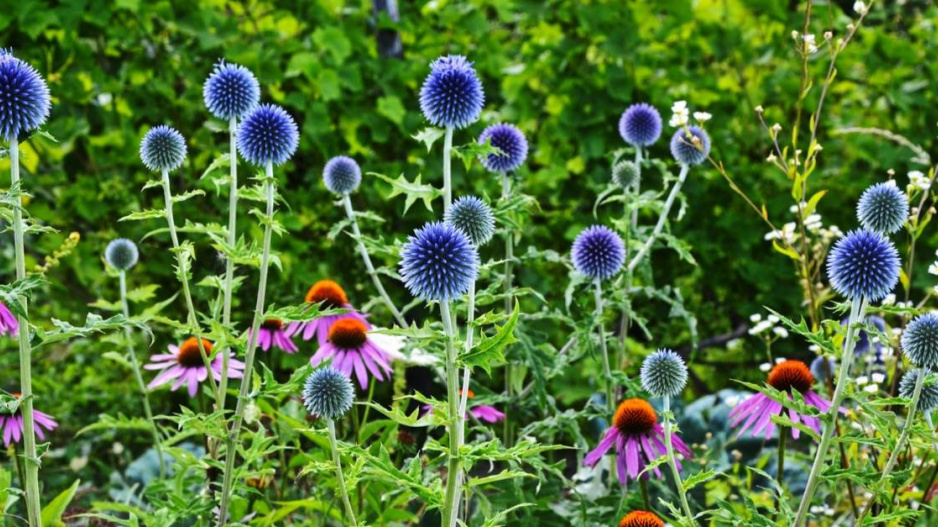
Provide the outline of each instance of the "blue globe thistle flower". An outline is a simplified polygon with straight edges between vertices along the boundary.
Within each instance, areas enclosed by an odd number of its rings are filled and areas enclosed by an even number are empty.
[[[814,378],[823,383],[827,382],[828,378],[832,378],[836,374],[835,363],[834,359],[830,358],[826,358],[827,365],[825,366],[825,356],[818,356],[810,363],[810,371]]]
[[[642,387],[654,397],[676,396],[684,389],[688,376],[687,368],[681,357],[670,349],[660,349],[650,355],[644,360],[640,372],[640,379]]]
[[[180,167],[185,159],[187,151],[185,140],[180,132],[166,125],[159,125],[149,130],[141,141],[140,156],[143,163],[147,168],[153,171],[172,171]]]
[[[468,235],[470,239],[477,247],[482,246],[489,242],[494,235],[495,225],[494,216],[490,207],[478,197],[472,196],[465,196],[456,200],[445,214],[445,222]]]
[[[916,410],[924,412],[928,412],[938,407],[938,384],[926,378],[923,384]],[[899,395],[904,398],[912,399],[919,372],[919,369],[912,369],[904,374],[900,381],[899,388]],[[927,376],[930,372],[926,370],[925,375]]]
[[[673,136],[670,145],[671,153],[675,160],[684,165],[696,165],[701,163],[706,160],[709,155],[711,147],[711,142],[709,136],[704,130],[696,126],[689,126],[686,131],[682,128],[678,129]],[[700,149],[695,145],[692,138],[688,136],[688,132],[700,140]]]
[[[291,158],[297,148],[299,139],[298,128],[293,118],[281,107],[271,104],[262,104],[245,116],[239,127],[237,135],[237,144],[238,150],[245,159],[254,165],[263,166],[269,162],[276,165],[282,164]]]
[[[330,192],[340,195],[352,192],[357,189],[361,182],[362,178],[362,172],[357,162],[352,158],[345,156],[337,156],[330,159],[324,167],[323,176],[325,185]]]
[[[662,132],[662,120],[657,109],[647,103],[637,103],[628,107],[622,115],[619,122],[619,132],[625,142],[631,145],[641,147],[652,145],[658,140]]]
[[[12,52],[0,48],[0,138],[11,142],[17,140],[18,134],[32,132],[45,122],[51,110],[50,92],[45,81],[35,68],[29,64],[13,56]]]
[[[938,315],[930,313],[919,316],[912,320],[902,333],[901,340],[901,348],[911,362],[919,367],[933,369],[938,365]]]
[[[451,55],[436,59],[430,64],[431,70],[420,91],[420,107],[426,119],[435,126],[441,126],[462,129],[478,120],[484,103],[484,90],[472,64],[463,56]]]
[[[212,72],[206,80],[203,86],[203,98],[208,111],[219,119],[228,120],[235,118],[241,118],[259,105],[260,93],[259,82],[250,70],[242,66],[225,62],[221,60],[215,66]]]
[[[631,189],[640,178],[640,172],[637,164],[628,160],[623,160],[613,165],[612,174],[613,183],[618,186],[625,189]]]
[[[895,182],[878,183],[870,187],[863,193],[858,203],[857,212],[859,220],[864,228],[887,235],[897,232],[904,226],[909,214],[909,205],[906,195],[896,186]]]
[[[618,234],[603,225],[594,225],[583,230],[576,238],[572,247],[572,258],[575,269],[582,274],[591,279],[605,280],[615,275],[623,266],[625,258],[624,242]]]
[[[491,172],[509,172],[517,170],[525,161],[528,153],[528,143],[523,133],[513,125],[505,123],[500,123],[488,127],[483,131],[478,140],[478,144],[485,144],[486,140],[491,140],[491,145],[499,149],[500,153],[480,156],[480,160],[484,167]]]
[[[345,375],[331,366],[328,366],[312,372],[305,382],[302,394],[305,407],[310,414],[319,416],[334,420],[340,418],[346,414],[352,406],[354,397],[354,389],[350,379]]]
[[[898,252],[893,244],[886,238],[880,234],[861,229],[852,231],[836,242],[829,255],[827,268],[829,277],[834,290],[849,299],[864,297],[873,302],[886,296],[895,286],[898,280],[900,263]]]
[[[444,223],[435,222],[418,229],[403,247],[401,253],[400,273],[407,288],[412,295],[423,300],[447,301],[465,294],[477,277],[479,261],[478,252],[468,235],[452,226]]]
[[[120,238],[111,241],[106,247],[105,252],[105,258],[109,265],[118,270],[126,271],[133,267],[138,262],[139,254],[138,248],[131,240]]]

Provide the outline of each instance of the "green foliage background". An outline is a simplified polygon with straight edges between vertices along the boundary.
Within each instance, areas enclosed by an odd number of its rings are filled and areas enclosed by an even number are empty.
[[[521,176],[524,192],[537,197],[541,206],[519,247],[566,252],[576,232],[593,221],[593,199],[607,185],[611,152],[623,145],[615,127],[623,108],[635,101],[651,101],[667,119],[671,102],[685,98],[694,109],[710,111],[714,152],[756,202],[763,202],[778,225],[790,220],[788,182],[764,161],[770,147],[752,108],[762,103],[768,122],[791,122],[801,72],[790,34],[803,20],[796,6],[774,0],[627,2],[620,0],[500,0],[401,2],[402,60],[379,56],[375,29],[392,25],[386,17],[374,18],[370,2],[316,1],[181,2],[126,0],[15,1],[0,10],[0,42],[37,67],[48,79],[55,103],[47,128],[59,143],[36,137],[23,146],[26,185],[34,195],[28,210],[60,233],[26,243],[34,264],[55,250],[72,230],[82,234],[78,249],[49,274],[51,284],[34,305],[37,320],[53,317],[79,324],[96,298],[116,299],[118,282],[104,273],[101,254],[108,240],[120,236],[139,241],[143,263],[132,273],[131,285],[157,284],[161,299],[175,290],[166,236],[144,237],[151,225],[116,222],[127,213],[155,206],[161,196],[138,191],[148,177],[137,156],[138,141],[149,126],[167,122],[187,136],[191,156],[172,181],[177,189],[205,188],[207,197],[184,203],[177,220],[217,221],[228,202],[200,174],[228,146],[224,123],[213,121],[204,109],[200,89],[214,62],[222,58],[248,66],[260,78],[264,99],[286,106],[302,127],[299,153],[278,175],[290,208],[278,216],[291,232],[276,242],[284,269],[273,274],[272,301],[295,304],[313,281],[327,276],[341,281],[361,300],[372,293],[350,243],[330,240],[326,233],[343,215],[320,182],[321,166],[334,154],[354,155],[365,170],[440,183],[440,161],[411,137],[425,126],[416,97],[431,60],[445,53],[463,53],[475,62],[488,95],[483,121],[456,135],[456,144],[469,142],[488,124],[503,120],[516,123],[532,141],[531,157]],[[895,169],[902,184],[909,169],[928,170],[911,162],[911,151],[878,137],[834,134],[842,126],[892,129],[935,153],[937,39],[938,9],[923,0],[903,5],[880,7],[842,58],[820,135],[825,151],[814,188],[830,188],[818,212],[846,231],[855,225],[852,207],[862,189]],[[797,316],[801,297],[790,263],[764,242],[765,227],[711,167],[695,168],[685,189],[688,213],[674,231],[692,245],[699,267],[691,267],[664,250],[653,257],[657,279],[680,286],[689,309],[698,313],[701,338],[730,331],[764,304]],[[103,413],[136,413],[131,379],[100,356],[114,344],[83,341],[42,353],[36,360],[38,407],[59,417],[64,438]],[[432,216],[425,211],[402,218],[402,202],[384,200],[389,186],[368,176],[354,199],[357,208],[378,214],[386,224],[364,223],[365,232],[403,235]],[[74,477],[67,460],[98,452],[80,473],[86,479],[132,457],[81,438],[48,458],[44,480],[64,489]],[[533,263],[522,268],[519,281],[560,306],[568,278],[560,265]],[[691,340],[682,322],[669,320],[666,306],[645,305],[658,343],[677,348]],[[455,192],[497,195],[500,183],[475,164],[468,171],[456,163]],[[709,354],[740,365],[729,373],[704,378],[711,389],[727,386],[730,378],[751,378],[762,356],[728,356],[722,351]],[[849,19],[837,3],[815,2],[816,33],[841,32]],[[7,339],[0,360],[0,388],[16,387],[16,345]],[[221,272],[222,263],[203,245],[195,266],[196,279]],[[254,293],[250,282],[240,291],[238,318],[247,322]],[[0,270],[12,277],[12,237],[2,237]],[[780,353],[807,355],[802,343],[792,339]],[[400,284],[391,284],[391,294],[403,304],[408,298]],[[663,140],[651,150],[655,157],[669,156]],[[169,337],[158,334],[152,350],[165,348]],[[169,408],[173,397],[162,391],[155,399]],[[930,288],[926,273],[918,273],[918,288]],[[241,222],[253,237],[260,235],[254,222]],[[932,250],[917,251],[926,266]],[[8,174],[8,160],[0,160],[0,173]],[[821,75],[827,61],[811,64]]]

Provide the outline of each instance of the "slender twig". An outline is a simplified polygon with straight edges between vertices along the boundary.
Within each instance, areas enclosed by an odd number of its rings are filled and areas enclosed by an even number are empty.
[[[456,417],[457,423],[457,450],[462,447],[465,441],[465,428],[467,405],[471,374],[471,368],[467,365],[463,371],[462,386],[460,396],[459,409]],[[473,324],[475,317],[475,283],[473,280],[470,284],[467,298],[466,340],[464,353],[468,353],[473,348],[474,332]],[[461,500],[457,499],[452,516],[450,527],[455,527],[459,516],[459,509]],[[456,495],[459,496],[461,492],[463,474],[461,470],[458,476]]]
[[[236,229],[237,217],[238,188],[237,165],[237,117],[232,117],[229,122],[229,164],[230,168],[229,209],[229,215],[227,231],[227,242],[230,250],[234,248],[237,240],[237,233]],[[222,324],[227,328],[231,323],[232,299],[234,272],[234,260],[229,254],[226,259],[226,266],[224,283],[222,319]],[[219,410],[224,410],[227,394],[229,359],[231,353],[224,353],[222,357],[222,370],[219,385]]]
[[[605,386],[606,404],[607,410],[611,413],[615,410],[614,389],[614,385],[611,370],[604,326],[603,317],[604,306],[601,282],[599,278],[595,278],[594,283],[595,316],[599,335],[602,362],[605,381]]]
[[[505,245],[504,279],[505,313],[509,313],[513,308],[513,272],[514,250],[514,232],[509,222],[506,226]],[[512,399],[514,376],[514,366],[509,357],[505,369],[504,378],[506,398]],[[509,416],[510,406],[506,410],[506,417],[504,421],[504,438],[506,445],[510,446],[513,442],[513,421]],[[502,191],[501,200],[506,203],[510,200],[511,192],[511,175],[502,172]]]
[[[445,334],[447,395],[449,412],[448,434],[449,438],[448,470],[445,495],[443,507],[443,519],[442,526],[446,527],[454,524],[459,500],[458,488],[460,465],[460,457],[458,440],[459,416],[458,372],[456,365],[456,352],[455,341],[456,335],[449,300],[442,300],[439,306]]]
[[[445,131],[443,151],[443,167],[444,187],[443,191],[444,195],[444,215],[449,209],[452,203],[452,189],[451,166],[452,157],[453,127],[448,126]]]
[[[326,419],[333,462],[335,466],[338,487],[348,518],[347,525],[357,525],[355,514],[350,501],[342,468],[334,422],[332,419]]]
[[[651,234],[647,239],[645,243],[635,255],[631,259],[626,269],[627,274],[633,272],[651,248],[661,232],[678,193],[686,179],[690,166],[682,163],[677,182],[673,185],[664,205],[658,220]]]
[[[677,467],[672,438],[672,432],[670,396],[664,396],[663,399],[665,444],[667,453],[667,463],[671,469],[678,495],[680,499],[682,508],[687,519],[689,527],[696,524],[688,502],[680,473]]]

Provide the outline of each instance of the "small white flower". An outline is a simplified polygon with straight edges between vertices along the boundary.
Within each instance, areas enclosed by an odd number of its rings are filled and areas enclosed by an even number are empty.
[[[820,351],[820,347],[816,344],[811,344],[809,347],[809,351],[813,351],[811,352],[817,353]]]
[[[878,393],[879,389],[879,385],[877,384],[869,384],[868,386],[864,387],[864,391],[868,393],[874,394]]]
[[[749,318],[751,322],[755,323],[759,322],[763,319],[762,318],[761,314],[757,313],[752,315]]]
[[[673,127],[682,127],[687,125],[689,120],[689,110],[687,107],[686,101],[681,100],[675,102],[672,106],[672,115],[669,121],[669,125]]]
[[[774,163],[777,159],[776,155],[774,153],[770,153],[767,157],[766,160],[767,162]]]
[[[869,384],[869,378],[866,376],[858,376],[855,380],[855,384],[862,386]]]
[[[759,369],[763,372],[769,372],[773,366],[769,363],[764,363],[760,364]]]
[[[938,262],[933,262],[928,268],[929,273],[934,275],[938,275]]]
[[[804,47],[808,54],[812,54],[818,51],[818,48],[816,43],[816,39],[814,34],[805,34],[803,37]]]
[[[792,30],[791,35],[791,36],[793,40],[797,40],[798,39],[800,34],[799,33],[797,30]]]
[[[767,320],[773,324],[777,324],[780,320],[778,316],[772,314],[767,317]]]
[[[861,16],[866,14],[868,10],[868,6],[863,1],[859,1],[854,2],[853,7],[854,12]]]
[[[874,383],[878,384],[882,384],[885,380],[885,374],[880,372],[876,372],[871,374],[871,378]]]
[[[783,357],[779,357],[775,359],[775,363],[778,364],[780,364],[786,361],[787,359]]]
[[[755,107],[755,111],[760,114],[764,112],[764,109],[762,105],[759,105]]]
[[[694,112],[693,115],[695,120],[697,120],[700,124],[704,123],[712,118],[711,114],[707,112]]]
[[[885,306],[887,306],[894,305],[896,301],[896,298],[895,294],[889,294],[882,300],[881,304]]]
[[[833,36],[833,33],[830,31],[826,31],[823,35],[825,40],[831,40]]]
[[[782,130],[782,126],[778,123],[775,123],[772,128],[772,130],[776,132],[780,132]]]
[[[786,338],[790,335],[786,328],[780,327],[776,327],[772,329],[774,333],[781,338]]]

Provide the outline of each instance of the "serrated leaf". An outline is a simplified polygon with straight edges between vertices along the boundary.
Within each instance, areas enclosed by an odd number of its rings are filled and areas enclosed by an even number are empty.
[[[433,212],[432,201],[436,198],[442,196],[442,192],[438,189],[431,185],[422,183],[422,175],[418,174],[412,182],[407,180],[403,173],[396,180],[382,174],[374,173],[368,173],[390,184],[392,189],[387,198],[393,198],[399,195],[405,195],[405,202],[404,215],[409,209],[418,199],[422,200],[428,211]]]
[[[504,326],[500,327],[496,326],[496,336],[482,339],[478,346],[461,357],[461,362],[471,368],[476,367],[483,368],[490,376],[492,366],[502,365],[507,362],[503,352],[508,345],[518,342],[514,335],[514,331],[516,327],[520,312],[517,299],[512,314]]]

